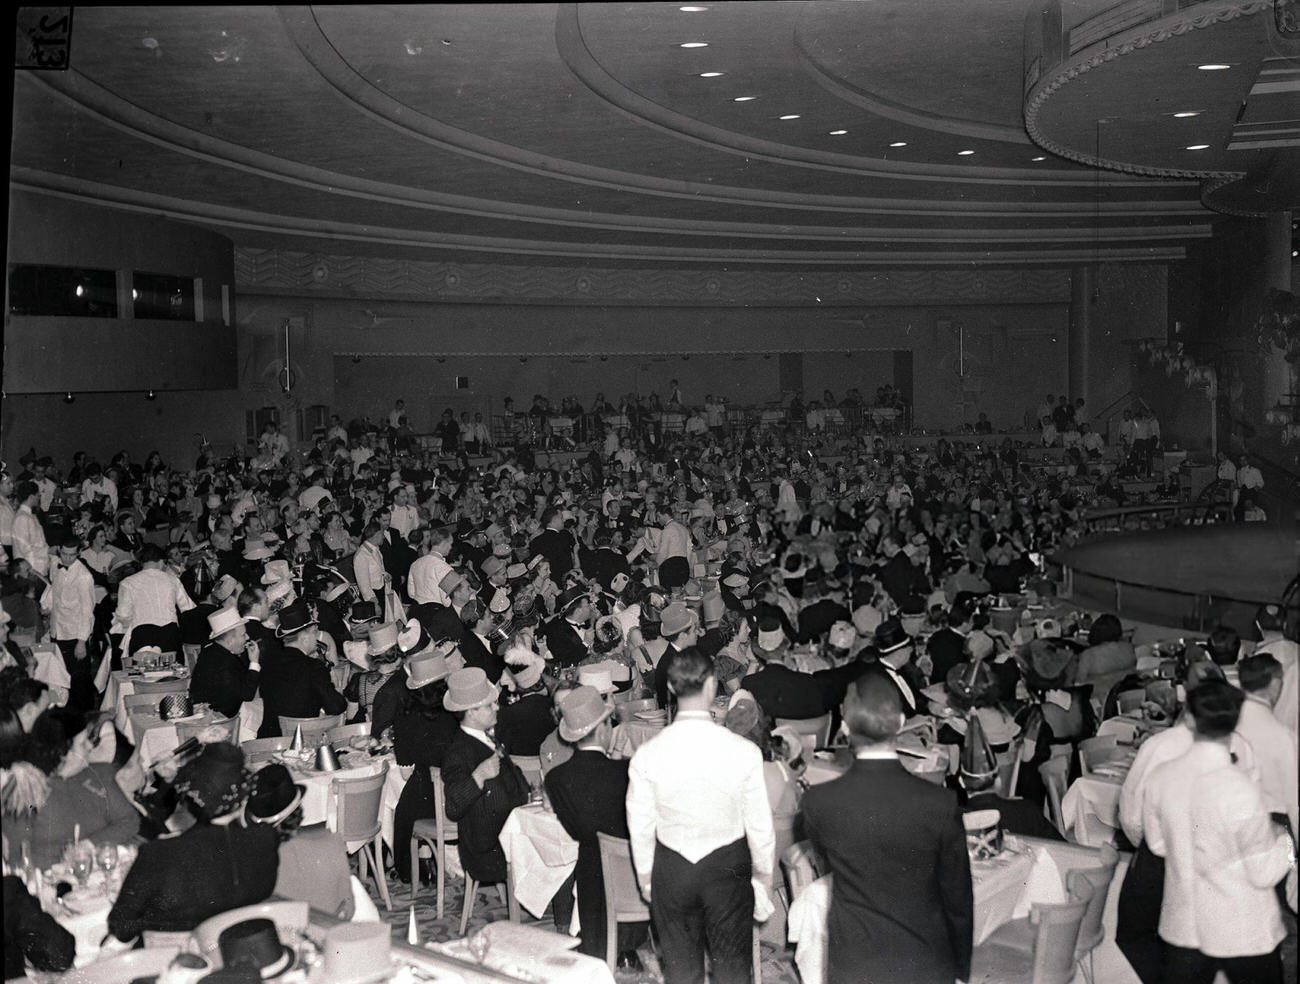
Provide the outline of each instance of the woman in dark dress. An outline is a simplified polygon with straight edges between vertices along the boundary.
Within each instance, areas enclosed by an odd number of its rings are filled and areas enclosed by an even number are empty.
[[[446,749],[459,730],[459,721],[442,706],[449,675],[463,665],[463,659],[454,650],[451,656],[438,652],[425,652],[411,658],[407,667],[407,692],[403,697],[393,723],[393,743],[396,762],[400,766],[415,766],[401,795],[394,816],[394,866],[404,881],[410,877],[409,841],[415,820],[435,817],[434,786],[431,769],[441,767]]]

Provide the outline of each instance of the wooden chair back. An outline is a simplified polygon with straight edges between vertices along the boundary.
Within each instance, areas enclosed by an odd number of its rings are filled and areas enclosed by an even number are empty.
[[[281,733],[292,739],[296,729],[301,728],[304,748],[316,748],[325,743],[329,732],[343,723],[343,714],[309,718],[302,718],[280,715],[279,720]]]
[[[1033,951],[1032,984],[1069,984],[1075,978],[1076,962],[1075,954],[1081,925],[1091,897],[1058,905],[1033,904],[1030,917],[1035,929]]]
[[[327,732],[326,739],[330,744],[336,747],[349,745],[350,742],[360,738],[370,738],[370,724],[365,721],[353,724],[338,725],[332,728]]]
[[[246,765],[270,760],[278,752],[288,749],[292,738],[288,736],[280,736],[268,738],[245,740],[239,745],[244,754]]]

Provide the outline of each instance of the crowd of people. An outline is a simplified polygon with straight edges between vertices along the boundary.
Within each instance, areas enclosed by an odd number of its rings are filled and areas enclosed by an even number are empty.
[[[779,851],[806,836],[833,870],[829,981],[965,979],[971,968],[971,887],[960,812],[1000,802],[1008,829],[1054,838],[1038,768],[1020,769],[1015,789],[1001,782],[1013,757],[1034,766],[1089,737],[1137,672],[1137,656],[1116,618],[1073,612],[999,628],[992,615],[1008,596],[1052,599],[1046,557],[1076,540],[1100,479],[1083,467],[1027,466],[1013,445],[948,442],[913,451],[869,435],[831,441],[815,431],[625,431],[542,467],[531,448],[472,438],[491,460],[475,465],[454,419],[434,452],[403,440],[400,401],[386,428],[332,429],[298,451],[270,424],[252,455],[221,458],[204,444],[192,466],[117,454],[105,468],[80,453],[63,469],[33,451],[0,484],[4,666],[0,700],[7,865],[24,849],[37,865],[58,854],[74,826],[88,839],[143,843],[109,920],[115,937],[191,928],[207,915],[279,892],[346,914],[346,855],[325,831],[299,830],[301,793],[274,765],[251,773],[236,745],[210,743],[174,777],[163,813],[129,803],[113,777],[132,750],[98,712],[108,671],[144,654],[175,653],[191,667],[190,698],[232,718],[260,703],[260,738],[280,735],[279,718],[341,714],[392,746],[398,764],[415,767],[397,807],[393,876],[410,879],[409,830],[432,812],[436,768],[465,873],[483,884],[505,880],[500,828],[531,791],[513,756],[539,757],[551,806],[580,847],[576,878],[583,953],[606,954],[598,832],[628,838],[667,984],[702,980],[707,952],[713,981],[748,980],[751,921],[770,899]],[[1279,813],[1295,830],[1297,655],[1276,608],[1260,611],[1252,656],[1226,627],[1176,662],[1182,690],[1158,710],[1179,719],[1157,760],[1186,763],[1187,781],[1163,779],[1145,745],[1150,779],[1129,838],[1167,863],[1158,926],[1123,924],[1137,949],[1157,937],[1154,973],[1245,967],[1271,981],[1282,918],[1265,897],[1288,873]],[[35,966],[64,962],[67,947],[6,874],[6,976],[14,947]],[[892,749],[902,726],[929,716],[935,744],[961,746],[961,767],[937,784],[907,772]],[[805,792],[803,742],[776,721],[829,717],[845,776]],[[673,721],[627,760],[616,758],[612,714],[623,700],[654,701]],[[1214,884],[1218,907],[1251,912],[1249,935],[1200,931],[1201,884]],[[1233,806],[1188,827],[1188,791],[1202,781]],[[1233,772],[1225,738],[1248,726],[1273,736]],[[635,926],[617,940],[624,963],[637,962]],[[10,900],[41,931],[10,930]],[[1250,870],[1231,884],[1216,873],[1231,860]],[[50,640],[59,659],[34,660],[32,645]]]

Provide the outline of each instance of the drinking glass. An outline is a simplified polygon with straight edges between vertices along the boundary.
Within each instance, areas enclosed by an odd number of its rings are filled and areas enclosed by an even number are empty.
[[[96,857],[99,868],[105,872],[105,891],[108,892],[112,881],[114,872],[117,868],[119,859],[117,844],[103,844],[98,850]]]
[[[77,880],[80,887],[84,888],[95,866],[95,855],[94,846],[88,842],[83,841],[74,846],[70,862],[72,871]]]

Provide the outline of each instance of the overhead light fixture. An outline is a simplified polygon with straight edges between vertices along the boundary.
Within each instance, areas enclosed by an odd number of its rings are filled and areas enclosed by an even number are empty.
[[[1194,144],[1186,147],[1185,149],[1191,151],[1198,151],[1208,149],[1210,145],[1206,144]]]
[[[845,135],[849,132],[844,129],[839,129],[835,130],[829,131],[829,135],[839,136],[840,135]]]
[[[889,144],[890,148],[899,148],[907,146],[907,141],[896,141]]]
[[[706,11],[710,8],[706,6],[682,6],[678,9],[682,12],[701,12]]]
[[[76,297],[82,297],[85,292],[84,286],[80,284],[77,284],[74,291]]]
[[[145,397],[146,401],[154,401],[156,398],[156,393],[152,388],[146,392]]]
[[[743,102],[752,101],[758,98],[757,96],[748,95],[746,96],[733,97],[733,101],[739,102]]]
[[[969,149],[965,149],[958,152],[958,156],[969,156],[973,155],[976,151]]]
[[[704,42],[686,42],[679,45],[681,48],[688,49],[701,48],[708,47],[708,43]]]
[[[68,391],[63,399],[64,403],[69,405],[75,402],[75,397],[72,392]]]
[[[1200,115],[1200,111],[1181,111],[1171,114],[1175,118],[1190,118]]]
[[[1202,64],[1197,66],[1197,69],[1203,71],[1218,71],[1230,69],[1232,66],[1228,64],[1214,63]]]
[[[795,120],[800,118],[800,114],[787,114],[779,117],[780,120],[784,121]]]
[[[1031,159],[1032,162],[1041,162],[1046,160],[1046,156],[1036,156]]]
[[[698,77],[705,78],[715,78],[724,76],[727,73],[714,71],[715,72],[708,72],[700,73]]]

